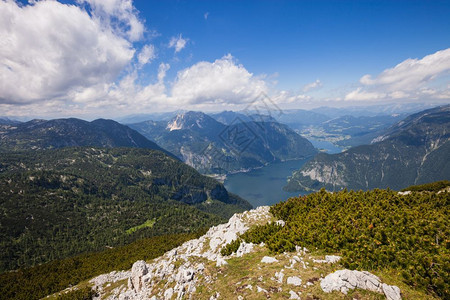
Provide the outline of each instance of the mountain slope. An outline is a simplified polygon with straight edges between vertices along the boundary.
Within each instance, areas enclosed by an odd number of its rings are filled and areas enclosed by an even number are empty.
[[[222,124],[206,114],[199,112],[188,112],[183,114],[179,114],[168,122],[161,122],[148,121],[129,125],[133,128],[174,154],[189,165],[204,173],[225,173],[244,169],[257,168],[274,161],[304,158],[315,154],[316,150],[311,143],[284,125],[274,122],[245,122],[238,118],[229,125]]]
[[[95,277],[78,287],[94,288],[100,299],[288,299],[386,299],[390,300],[409,299],[448,299],[449,293],[447,277],[449,248],[445,240],[449,233],[449,218],[448,193],[439,188],[447,186],[449,182],[440,182],[432,185],[411,187],[416,191],[407,193],[378,189],[366,192],[343,191],[336,193],[322,191],[301,197],[294,197],[271,207],[262,207],[233,216],[227,223],[212,227],[204,235],[188,241],[158,257],[147,258],[143,255],[129,270],[111,269],[115,271]],[[73,295],[78,290],[69,288],[57,294]]]
[[[375,139],[376,143],[352,148],[342,153],[332,155],[320,154],[297,171],[289,178],[286,189],[290,190],[319,189],[323,187],[332,190],[337,190],[345,187],[353,189],[363,189],[384,188],[401,189],[409,185],[425,183],[450,178],[450,105],[424,111],[410,116],[393,126],[382,136]]]
[[[0,254],[0,271],[31,265],[88,251],[99,250],[107,246],[126,244],[139,238],[178,232],[187,232],[216,224],[234,213],[252,207],[245,200],[228,193],[222,184],[211,178],[200,175],[196,170],[159,151],[135,148],[65,148],[53,150],[3,153],[0,159],[0,242],[2,250]]]
[[[166,151],[137,132],[128,127],[111,120],[100,119],[90,122],[74,118],[69,119],[39,120],[33,120],[28,122],[16,124],[0,131],[0,151],[23,150],[36,149],[50,149],[75,146],[114,147],[132,147],[152,149],[166,152]]]

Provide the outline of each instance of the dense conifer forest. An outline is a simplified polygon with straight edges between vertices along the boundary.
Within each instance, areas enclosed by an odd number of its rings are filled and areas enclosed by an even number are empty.
[[[221,183],[215,180],[201,175],[192,168],[161,152],[147,149],[117,148],[112,149],[92,148],[62,148],[64,149],[27,152],[4,153],[0,159],[0,250],[0,272],[35,265],[89,251],[97,251],[120,245],[125,245],[142,238],[168,234],[190,232],[217,224],[224,221],[236,212],[251,208],[251,205],[237,196],[228,193]]]

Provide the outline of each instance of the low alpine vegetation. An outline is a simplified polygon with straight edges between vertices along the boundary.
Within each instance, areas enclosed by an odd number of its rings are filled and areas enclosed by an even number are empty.
[[[320,192],[301,197],[291,198],[272,207],[271,212],[275,217],[286,222],[284,228],[273,223],[255,227],[248,231],[240,238],[245,241],[257,243],[264,242],[272,252],[277,253],[294,250],[296,245],[332,253],[339,253],[343,255],[342,263],[346,268],[363,270],[390,269],[397,270],[407,284],[426,291],[431,294],[444,298],[450,297],[448,277],[450,265],[449,193],[416,192],[406,195],[400,195],[393,190],[351,191],[346,190],[336,193],[328,193],[323,188]],[[238,240],[225,247],[223,255],[239,247]]]

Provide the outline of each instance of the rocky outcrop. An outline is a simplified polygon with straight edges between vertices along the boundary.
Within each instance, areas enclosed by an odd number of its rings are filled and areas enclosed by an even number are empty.
[[[300,299],[301,295],[311,293],[319,283],[324,292],[338,291],[346,293],[351,289],[359,288],[383,294],[390,300],[402,299],[398,287],[385,284],[376,276],[366,272],[343,270],[332,273],[324,278],[324,270],[331,270],[334,266],[326,264],[337,263],[341,257],[327,254],[323,260],[311,254],[306,248],[297,246],[293,252],[270,256],[263,243],[258,245],[242,242],[236,253],[225,257],[221,255],[221,249],[255,224],[265,224],[272,220],[268,207],[260,207],[254,210],[234,215],[227,223],[213,227],[202,237],[187,242],[150,262],[136,261],[130,270],[125,272],[114,272],[96,277],[91,282],[98,293],[98,299],[117,299],[122,300],[145,299],[159,300],[188,299],[227,299],[233,295],[232,299],[263,298],[280,298]],[[241,273],[242,267],[253,272]],[[246,259],[241,259],[247,255],[251,261],[250,265]],[[229,265],[227,260],[234,259]],[[242,263],[241,267],[236,265]]]
[[[180,299],[191,296],[195,292],[199,276],[206,282],[211,281],[211,275],[204,273],[205,265],[194,260],[199,259],[215,262],[217,267],[221,267],[227,264],[226,259],[220,253],[222,247],[234,240],[241,234],[248,230],[250,226],[256,222],[267,223],[271,217],[269,207],[265,206],[239,214],[235,214],[227,223],[210,228],[206,234],[197,239],[191,240],[159,257],[149,264],[143,261],[135,262],[131,270],[123,273],[117,277],[105,275],[98,276],[90,281],[100,293],[99,299],[102,297],[102,290],[105,283],[111,283],[128,278],[127,290],[119,289],[114,290],[111,299],[149,299],[152,295],[159,299]],[[238,251],[234,256],[241,256],[251,252],[256,246],[250,243],[242,243]],[[163,289],[159,286],[164,282]],[[154,289],[158,286],[159,290]]]
[[[337,271],[326,276],[320,283],[322,290],[328,293],[334,291],[340,291],[345,294],[347,294],[348,290],[358,288],[384,294],[388,300],[400,300],[401,298],[400,289],[396,286],[392,286],[382,283],[379,277],[365,271],[349,270],[345,269]]]
[[[128,287],[137,291],[139,291],[142,289],[144,282],[143,278],[147,273],[148,275],[148,269],[146,264],[145,261],[141,260],[134,263],[131,270],[131,275],[128,279]]]

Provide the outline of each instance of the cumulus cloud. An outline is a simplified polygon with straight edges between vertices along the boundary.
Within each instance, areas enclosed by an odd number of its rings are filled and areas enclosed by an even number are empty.
[[[73,89],[87,88],[96,85],[112,82],[132,59],[135,51],[129,41],[115,32],[113,28],[101,23],[99,19],[92,17],[84,10],[74,5],[67,5],[54,1],[40,1],[32,5],[20,6],[16,3],[11,1],[6,2],[0,1],[0,103],[23,103],[65,97]]]
[[[408,59],[400,63],[393,68],[387,69],[373,79],[371,75],[366,75],[361,78],[360,81],[363,85],[381,85],[390,90],[396,90],[409,91],[414,90],[432,81],[441,75],[449,74],[450,70],[450,48],[425,56],[421,59]]]
[[[156,51],[154,46],[152,45],[145,45],[141,50],[141,51],[138,56],[138,61],[140,65],[141,66],[146,65],[144,64],[151,63],[156,57]]]
[[[347,94],[345,100],[374,100],[383,99],[390,100],[412,98],[419,98],[425,96],[438,99],[445,99],[448,94],[448,88],[444,87],[436,89],[430,89],[430,85],[436,84],[439,79],[444,78],[450,74],[450,49],[441,50],[420,59],[408,59],[398,64],[394,67],[385,70],[377,76],[365,75],[360,79],[361,86]]]
[[[176,53],[180,52],[186,46],[188,39],[184,39],[181,34],[177,37],[172,37],[170,40],[169,44],[169,48],[174,48]]]
[[[268,93],[268,88],[265,81],[261,78],[255,76],[246,69],[241,64],[237,64],[234,58],[229,54],[212,62],[203,61],[195,64],[189,68],[179,71],[172,88],[172,96],[173,100],[183,104],[188,103],[217,103],[240,104],[252,101],[263,92]]]
[[[311,83],[307,84],[303,87],[303,92],[307,92],[311,90],[319,88],[323,86],[322,82],[318,79],[317,80]]]
[[[101,19],[102,23],[112,27],[116,30],[123,33],[131,41],[137,41],[142,38],[144,31],[144,24],[139,20],[136,9],[133,7],[132,0],[78,0],[79,3],[87,3],[91,7],[93,16]]]
[[[386,94],[383,93],[371,92],[366,91],[359,87],[346,95],[344,99],[348,101],[365,101],[381,99],[385,98]]]

